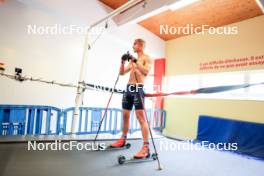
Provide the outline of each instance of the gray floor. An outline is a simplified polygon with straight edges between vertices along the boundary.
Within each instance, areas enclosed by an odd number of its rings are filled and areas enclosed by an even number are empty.
[[[94,140],[95,136],[95,134],[89,134],[85,135],[13,135],[15,136],[10,135],[2,136],[0,134],[0,144],[3,143],[22,142],[35,140],[33,141],[44,141],[63,140],[63,141],[76,140],[81,141]],[[103,140],[116,139],[120,138],[121,134],[121,133],[113,135],[111,134],[102,134],[98,135],[98,140]],[[137,132],[132,133],[134,134],[128,134],[127,138],[128,137],[130,139],[138,139],[142,138],[141,130]],[[160,138],[162,136],[155,132],[153,132],[153,136],[156,138]]]
[[[0,176],[54,176],[99,176],[142,175],[151,176],[149,175],[183,176],[263,176],[264,170],[264,162],[259,160],[250,159],[245,157],[227,152],[214,151],[206,149],[205,151],[192,151],[169,149],[167,150],[164,144],[170,145],[184,143],[164,138],[155,140],[160,154],[160,159],[163,166],[163,171],[156,171],[157,164],[156,162],[134,163],[132,164],[118,165],[117,158],[120,154],[131,156],[137,152],[141,145],[141,141],[137,140],[131,140],[132,146],[129,150],[113,151],[104,151],[100,152],[92,151],[39,151],[27,151],[27,143],[20,143],[0,144]]]

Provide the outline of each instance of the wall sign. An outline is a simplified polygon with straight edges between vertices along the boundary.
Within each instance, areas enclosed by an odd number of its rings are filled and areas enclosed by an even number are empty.
[[[261,56],[252,56],[240,58],[228,59],[221,59],[205,62],[201,62],[200,65],[200,71],[207,70],[214,70],[229,69],[245,67],[249,67],[259,65],[263,65],[264,67],[264,55],[259,55]]]

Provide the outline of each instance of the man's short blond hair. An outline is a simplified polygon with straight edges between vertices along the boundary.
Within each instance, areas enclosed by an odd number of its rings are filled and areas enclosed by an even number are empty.
[[[135,40],[136,43],[140,43],[144,48],[146,44],[145,40],[144,40],[140,38],[136,39]]]

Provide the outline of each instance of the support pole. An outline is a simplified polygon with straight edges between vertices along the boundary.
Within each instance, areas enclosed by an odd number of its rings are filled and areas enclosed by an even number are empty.
[[[80,71],[79,80],[76,97],[75,100],[75,105],[73,118],[71,132],[72,134],[76,134],[77,131],[78,133],[79,114],[79,109],[81,105],[83,98],[84,89],[83,86],[84,86],[82,82],[84,82],[86,79],[86,75],[88,60],[87,56],[88,52],[89,46],[88,34],[90,30],[94,27],[111,18],[130,8],[139,3],[145,1],[143,0],[130,0],[125,4],[121,6],[115,10],[109,13],[108,15],[101,19],[96,22],[90,26],[86,33],[83,52],[81,67]]]

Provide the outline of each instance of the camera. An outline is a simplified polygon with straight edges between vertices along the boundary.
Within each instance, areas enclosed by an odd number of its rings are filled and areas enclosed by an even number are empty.
[[[24,79],[22,76],[22,69],[20,68],[15,68],[15,79],[21,82],[25,80]]]
[[[22,69],[20,68],[15,68],[15,75],[17,76],[21,76],[22,72]]]

